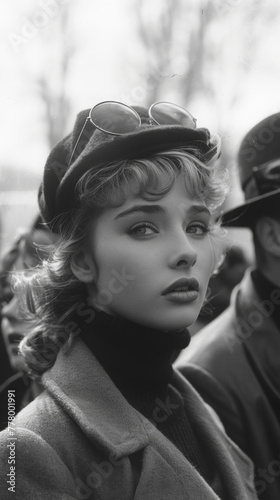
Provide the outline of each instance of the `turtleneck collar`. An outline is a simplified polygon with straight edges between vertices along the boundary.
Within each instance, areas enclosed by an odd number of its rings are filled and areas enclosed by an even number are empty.
[[[132,391],[151,394],[159,396],[163,394],[173,375],[172,363],[180,350],[184,348],[189,344],[190,336],[187,329],[176,332],[167,332],[155,330],[135,323],[126,319],[112,316],[104,312],[96,312],[94,320],[83,331],[81,338],[86,344],[96,357],[115,384],[126,397]]]

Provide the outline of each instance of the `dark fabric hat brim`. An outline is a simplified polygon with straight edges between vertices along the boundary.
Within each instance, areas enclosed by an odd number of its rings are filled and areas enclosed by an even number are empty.
[[[259,217],[263,206],[264,210],[271,203],[277,201],[278,197],[280,205],[280,189],[278,189],[273,192],[258,196],[241,205],[238,206],[224,213],[221,220],[222,226],[233,227],[252,227],[256,219],[256,213]]]

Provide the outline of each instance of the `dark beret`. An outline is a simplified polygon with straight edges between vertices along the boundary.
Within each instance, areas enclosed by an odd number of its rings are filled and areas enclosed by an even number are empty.
[[[192,129],[179,125],[159,125],[153,126],[147,124],[149,110],[135,106],[134,108],[142,118],[142,125],[135,131],[118,136],[108,134],[92,126],[92,130],[84,142],[79,155],[69,164],[72,152],[86,120],[89,115],[90,109],[82,111],[78,114],[72,132],[63,139],[54,147],[46,161],[42,182],[39,191],[39,206],[44,221],[49,224],[53,231],[57,230],[55,221],[58,216],[74,208],[76,203],[75,190],[75,185],[82,175],[92,168],[99,168],[100,164],[120,160],[147,158],[159,152],[176,148],[183,148],[187,150],[196,149],[196,153],[202,160],[207,161],[216,153],[217,149],[216,143],[212,143],[209,132],[206,128]]]

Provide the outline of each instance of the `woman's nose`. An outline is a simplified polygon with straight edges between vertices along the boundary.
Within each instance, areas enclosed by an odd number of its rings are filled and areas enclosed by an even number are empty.
[[[196,262],[197,258],[197,252],[196,250],[189,240],[188,236],[184,232],[183,237],[178,238],[174,238],[173,243],[173,250],[172,255],[170,259],[170,266],[175,269],[176,268],[188,269],[194,266]]]

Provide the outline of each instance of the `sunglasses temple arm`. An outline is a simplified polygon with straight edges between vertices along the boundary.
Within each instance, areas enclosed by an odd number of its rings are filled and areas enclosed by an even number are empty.
[[[79,144],[83,135],[85,130],[88,123],[89,122],[91,123],[90,117],[88,116],[84,124],[80,133],[73,149],[68,165],[70,166],[75,156],[76,151]],[[79,154],[83,151],[79,151],[77,156],[79,156]],[[90,135],[86,138],[89,140]],[[84,149],[85,145],[83,148]]]

